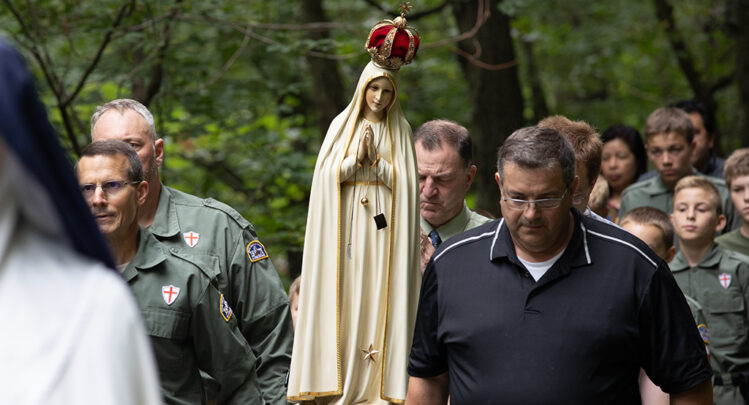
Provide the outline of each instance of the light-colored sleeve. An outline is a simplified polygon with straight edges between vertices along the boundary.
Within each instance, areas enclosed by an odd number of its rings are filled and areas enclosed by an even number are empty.
[[[344,182],[349,180],[355,173],[358,166],[356,160],[356,155],[350,155],[343,159],[340,169],[340,174],[339,178],[340,182]]]
[[[379,181],[386,185],[390,189],[392,189],[392,163],[382,158],[380,158],[377,163],[376,168],[378,178],[379,176]]]
[[[80,292],[90,297],[86,300],[90,311],[88,320],[78,332],[77,350],[70,355],[70,362],[60,384],[51,393],[47,403],[99,404],[104,403],[118,405],[155,405],[163,403],[160,387],[160,382],[149,338],[145,330],[140,312],[128,287],[118,276],[109,270],[91,269],[90,272],[108,272],[96,276],[96,282],[91,284],[88,292]]]

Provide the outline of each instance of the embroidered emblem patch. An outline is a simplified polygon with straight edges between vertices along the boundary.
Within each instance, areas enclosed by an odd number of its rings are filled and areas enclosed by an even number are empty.
[[[228,303],[225,299],[223,294],[221,294],[220,299],[220,304],[219,306],[221,315],[225,320],[227,323],[231,318],[233,312]]]
[[[710,345],[709,332],[707,326],[704,324],[699,324],[698,326],[698,330],[701,337],[705,345],[706,353],[709,360],[710,354]]]
[[[707,326],[704,324],[699,324],[698,326],[698,330],[701,337],[703,341],[706,345],[710,344],[709,334]]]
[[[251,241],[247,246],[246,250],[249,258],[251,262],[255,262],[269,257],[263,245],[258,241]]]
[[[730,286],[731,282],[731,275],[727,273],[723,273],[718,276],[721,285],[723,288],[727,288]]]
[[[187,232],[183,233],[183,236],[184,240],[188,246],[192,248],[193,247],[199,242],[200,235],[196,232],[190,231],[191,232]]]
[[[172,285],[162,286],[162,296],[167,305],[171,305],[175,301],[179,295],[181,289]]]

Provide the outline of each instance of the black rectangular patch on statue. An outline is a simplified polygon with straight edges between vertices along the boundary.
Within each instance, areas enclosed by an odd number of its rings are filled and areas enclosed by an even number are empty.
[[[385,217],[383,213],[381,213],[374,216],[374,220],[376,224],[378,230],[385,229],[383,228],[387,227],[387,222]]]

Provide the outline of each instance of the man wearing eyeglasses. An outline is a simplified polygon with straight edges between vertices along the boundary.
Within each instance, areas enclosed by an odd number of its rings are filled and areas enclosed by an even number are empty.
[[[153,116],[144,105],[132,99],[116,99],[98,107],[90,120],[93,141],[112,139],[123,141],[134,147],[141,161],[149,190],[145,201],[139,212],[139,224],[145,227],[162,243],[173,249],[190,254],[195,253],[218,260],[220,272],[215,276],[218,287],[233,308],[242,333],[258,359],[256,364],[260,387],[265,401],[272,404],[287,404],[285,380],[289,367],[293,342],[293,329],[287,296],[266,248],[259,240],[253,226],[233,208],[211,198],[203,199],[167,186],[159,179],[159,169],[165,157],[164,140],[157,137]],[[214,385],[206,378],[209,399],[213,398]]]
[[[612,225],[583,216],[571,207],[577,187],[574,150],[561,134],[551,128],[527,127],[514,132],[499,150],[496,179],[501,195],[503,218],[470,230],[442,244],[430,261],[424,274],[408,371],[410,375],[407,404],[445,404],[449,394],[452,403],[595,404],[604,403],[626,404],[639,403],[638,375],[641,366],[676,404],[708,404],[712,400],[711,370],[704,353],[704,343],[697,332],[688,306],[665,263],[639,239]]]
[[[694,169],[691,163],[691,155],[694,130],[692,122],[688,114],[683,109],[672,107],[666,107],[655,110],[648,118],[645,125],[646,150],[649,159],[653,162],[658,173],[655,177],[634,184],[626,188],[622,194],[619,216],[621,219],[628,212],[638,207],[647,206],[653,207],[669,214],[673,211],[673,192],[675,184],[682,178],[688,175],[697,175],[705,177],[719,190],[723,203],[723,211],[727,219],[724,233],[741,226],[741,217],[736,213],[727,188],[723,179],[705,175]]]
[[[217,396],[219,404],[262,403],[255,370],[255,357],[238,329],[236,318],[226,300],[211,282],[217,269],[205,266],[199,257],[178,252],[163,245],[147,230],[138,225],[138,210],[145,202],[148,190],[140,161],[135,151],[126,143],[114,140],[93,142],[83,150],[76,169],[81,191],[108,243],[117,268],[128,283],[141,309],[147,332],[150,336],[159,371],[162,391],[166,403],[193,404],[203,403],[204,394],[199,371],[204,370],[214,377],[221,386]]]

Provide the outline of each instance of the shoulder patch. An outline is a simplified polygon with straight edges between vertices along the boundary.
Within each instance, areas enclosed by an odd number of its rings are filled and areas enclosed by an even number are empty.
[[[233,312],[229,304],[225,299],[223,294],[220,295],[219,304],[219,309],[222,316],[225,320],[227,323],[231,319]]]
[[[709,332],[707,326],[704,324],[700,324],[697,326],[701,338],[702,338],[703,342],[705,345],[706,353],[709,359],[711,352],[710,347],[710,343]]]
[[[251,262],[255,262],[269,257],[263,245],[258,241],[252,241],[247,245],[246,250],[248,256]]]

